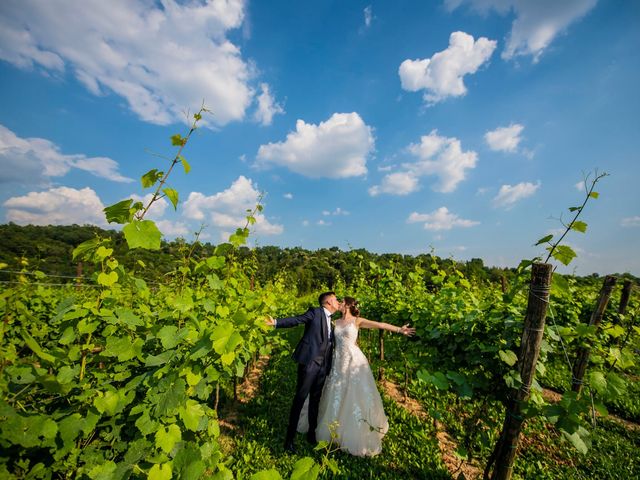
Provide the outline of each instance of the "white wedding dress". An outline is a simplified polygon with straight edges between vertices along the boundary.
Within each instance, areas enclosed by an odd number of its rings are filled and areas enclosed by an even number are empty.
[[[332,367],[324,386],[319,406],[318,425],[316,431],[317,440],[331,441],[331,430],[334,430],[334,440],[342,449],[355,456],[373,456],[381,452],[381,440],[388,430],[388,421],[383,408],[382,400],[366,357],[356,344],[358,329],[353,321],[344,325],[336,325],[334,331],[334,347]],[[308,397],[298,422],[298,432],[308,432]]]

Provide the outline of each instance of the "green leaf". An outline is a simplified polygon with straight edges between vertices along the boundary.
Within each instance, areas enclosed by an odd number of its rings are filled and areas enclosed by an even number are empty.
[[[118,275],[115,271],[111,271],[109,274],[102,272],[98,275],[97,280],[98,284],[108,287],[110,287],[118,281]]]
[[[174,210],[177,210],[177,206],[179,199],[179,193],[175,189],[166,187],[162,190],[169,199],[174,207]]]
[[[568,246],[561,245],[556,247],[553,251],[552,255],[555,259],[559,261],[565,265],[568,265],[572,260],[572,259],[576,257],[576,253]],[[552,247],[548,247],[547,250],[551,251]]]
[[[552,294],[557,295],[570,295],[570,290],[569,283],[567,278],[557,273],[554,273],[552,279],[551,290]]]
[[[290,480],[315,480],[318,476],[320,472],[320,467],[311,457],[305,457],[298,460],[294,465],[294,469],[291,475]]]
[[[193,400],[189,399],[184,406],[179,408],[179,415],[185,426],[189,430],[193,431],[197,431],[201,419],[205,414],[203,406],[199,403]]]
[[[155,441],[156,447],[160,448],[166,453],[170,453],[173,449],[176,443],[182,440],[182,435],[179,426],[175,424],[170,424],[166,429],[162,425],[157,431],[155,437]]]
[[[569,207],[569,211],[572,212],[579,210],[580,210],[581,207]]]
[[[517,356],[513,351],[509,350],[501,350],[498,352],[502,361],[509,365],[509,366],[513,366],[517,361],[518,360]]]
[[[240,345],[243,341],[242,336],[236,331],[231,323],[226,323],[215,327],[210,337],[213,342],[213,347],[216,352],[221,355],[233,352],[239,344]]]
[[[547,235],[538,240],[535,246],[540,245],[540,244],[549,242],[553,237],[553,234],[548,234],[550,235]]]
[[[186,175],[187,174],[189,173],[191,169],[190,165],[187,161],[186,158],[181,155],[178,156],[178,157],[183,166]]]
[[[580,426],[576,431],[570,434],[562,429],[561,432],[566,439],[582,454],[586,454],[591,444],[588,431]]]
[[[163,464],[157,464],[153,465],[148,474],[148,480],[170,480],[172,477],[172,468],[170,463],[165,463]]]
[[[158,250],[160,247],[161,233],[153,221],[147,220],[140,221],[134,220],[122,229],[130,249],[141,248],[151,250]]]
[[[433,385],[440,390],[448,390],[449,386],[449,383],[445,375],[441,372],[436,372],[432,374],[425,370],[422,370],[417,372],[418,379],[423,382],[429,384]]]
[[[133,201],[132,199],[127,199],[112,205],[104,208],[103,211],[105,212],[108,223],[115,223],[124,224],[130,221],[132,217],[132,214],[130,210],[131,205]]]
[[[199,449],[192,443],[188,443],[177,452],[173,461],[173,466],[175,477],[184,480],[197,480],[201,479],[206,467],[202,460],[202,456]]]
[[[94,238],[86,241],[80,244],[73,250],[72,258],[74,261],[78,257],[84,258],[88,258],[93,251],[102,243],[102,240],[98,238]]]
[[[94,467],[88,472],[88,476],[93,480],[109,480],[113,479],[113,474],[115,473],[117,466],[113,461],[109,460],[102,464]]]
[[[186,143],[186,139],[184,139],[180,134],[176,134],[172,136],[171,137],[171,141],[173,146],[182,146]]]
[[[152,169],[143,175],[141,178],[142,188],[148,188],[154,185],[164,174],[164,172],[161,172],[156,169]]]
[[[581,233],[585,233],[587,229],[587,225],[585,222],[579,221],[575,221],[570,228]]]
[[[106,413],[112,416],[118,411],[118,406],[120,398],[117,392],[112,391],[108,391],[104,392],[98,391],[97,395],[94,399],[93,404],[96,408],[100,414]]]
[[[596,199],[600,198],[599,197],[599,193],[595,191],[594,191],[589,194],[589,197]]]
[[[589,382],[590,386],[596,390],[599,394],[603,394],[606,390],[607,386],[607,382],[603,373],[599,371],[594,371],[589,374]]]
[[[125,361],[133,358],[136,354],[134,347],[134,344],[128,336],[123,337],[109,336],[107,338],[106,347],[102,354],[111,357],[117,357],[119,361]]]
[[[37,341],[27,333],[23,326],[21,329],[21,335],[24,340],[26,345],[41,359],[45,361],[50,363],[54,363],[55,357],[43,351]]]

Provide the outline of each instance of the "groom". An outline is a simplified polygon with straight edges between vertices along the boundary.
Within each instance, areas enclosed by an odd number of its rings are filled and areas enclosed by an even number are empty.
[[[331,326],[331,315],[339,309],[340,305],[334,292],[324,292],[319,297],[320,308],[311,308],[304,314],[294,317],[275,319],[270,317],[266,320],[267,324],[276,328],[288,328],[301,324],[305,324],[304,333],[292,356],[298,364],[297,381],[296,389],[290,413],[284,448],[291,453],[295,453],[294,439],[300,414],[307,396],[309,396],[309,430],[307,434],[307,440],[312,444],[316,444],[315,431],[317,424],[320,397],[326,377],[330,370],[333,347],[333,334]]]

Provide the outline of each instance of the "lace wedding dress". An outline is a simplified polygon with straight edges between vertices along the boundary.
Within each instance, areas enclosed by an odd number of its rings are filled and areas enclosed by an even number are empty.
[[[336,435],[335,440],[341,449],[357,456],[373,456],[381,452],[381,440],[388,430],[388,422],[383,409],[382,400],[366,357],[356,344],[358,329],[353,321],[345,325],[336,325],[334,331],[334,347],[332,368],[324,386],[320,403],[316,436],[317,440],[331,441],[331,430]],[[308,429],[308,398],[298,423],[298,431],[305,433]]]

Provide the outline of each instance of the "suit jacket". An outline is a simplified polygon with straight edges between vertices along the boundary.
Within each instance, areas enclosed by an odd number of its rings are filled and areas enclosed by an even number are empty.
[[[286,328],[295,326],[303,323],[305,327],[303,336],[296,347],[292,356],[295,361],[300,364],[306,365],[315,360],[323,359],[330,345],[328,338],[327,321],[324,309],[320,307],[312,308],[300,316],[277,319],[276,328]]]

